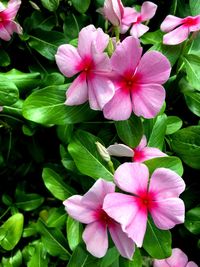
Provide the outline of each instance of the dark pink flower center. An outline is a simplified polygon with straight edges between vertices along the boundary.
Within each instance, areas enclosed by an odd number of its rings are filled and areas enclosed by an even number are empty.
[[[104,224],[106,224],[108,226],[112,225],[114,221],[111,217],[109,217],[105,211],[101,208],[96,212],[96,216],[95,216],[97,220]]]
[[[132,158],[133,162],[142,162],[144,157],[144,152],[142,150],[134,149],[133,148],[134,153],[133,160]]]
[[[137,18],[137,21],[133,23],[137,23],[138,24],[142,22],[142,18],[140,14]]]
[[[199,23],[199,19],[198,18],[188,17],[184,19],[183,25],[187,27],[189,27],[197,25]]]
[[[129,92],[129,94],[132,90],[136,90],[140,87],[138,85],[141,79],[141,75],[137,74],[137,72],[134,76],[132,73],[128,72],[127,71],[119,81],[119,87],[120,87],[124,90],[122,91]]]
[[[9,18],[7,14],[3,11],[1,12],[0,13],[0,23],[4,21],[9,20]]]
[[[148,209],[149,210],[150,210],[156,206],[156,203],[154,202],[155,198],[154,200],[154,194],[151,192],[143,191],[138,194],[138,198],[137,201],[140,206],[141,209],[145,211]]]
[[[86,73],[87,74],[89,74],[94,67],[94,63],[91,57],[89,56],[85,56],[79,64],[78,63],[77,69],[78,71],[82,71]]]

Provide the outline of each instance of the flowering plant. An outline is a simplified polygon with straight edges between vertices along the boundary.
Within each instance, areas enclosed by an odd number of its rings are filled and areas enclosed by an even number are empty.
[[[200,216],[199,199],[200,186],[197,175],[200,168],[200,128],[199,124],[200,108],[200,45],[200,0],[147,1],[131,0],[32,0],[28,1],[10,0],[0,2],[0,161],[1,184],[0,215],[0,266],[31,266],[106,267],[176,267],[197,267],[199,263],[199,220]]]

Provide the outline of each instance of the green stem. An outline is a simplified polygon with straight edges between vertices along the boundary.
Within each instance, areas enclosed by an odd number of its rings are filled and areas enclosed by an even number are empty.
[[[112,173],[113,175],[115,172],[114,166],[112,161],[111,160],[108,162],[108,166],[110,170]]]

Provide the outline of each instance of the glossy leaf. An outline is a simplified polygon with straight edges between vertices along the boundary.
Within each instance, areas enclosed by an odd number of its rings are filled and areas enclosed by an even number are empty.
[[[6,78],[0,75],[0,106],[9,105],[7,106],[14,104],[19,98],[19,94],[18,89],[14,83]]]
[[[69,216],[68,215],[67,222],[67,238],[69,246],[72,251],[74,251],[82,239],[82,235],[83,229],[82,224],[80,224],[80,223]]]
[[[77,247],[74,251],[67,266],[68,267],[75,267],[79,266],[82,267],[86,267],[86,263],[89,257],[89,254],[84,250],[83,249],[81,246],[77,246]]]
[[[184,95],[188,108],[196,115],[200,117],[200,93],[199,91],[195,91],[191,92],[187,91],[189,92],[185,92]]]
[[[190,232],[196,235],[200,234],[200,207],[196,207],[190,210],[186,213],[185,226]]]
[[[8,258],[9,257],[2,257],[2,261],[3,267],[18,267],[22,266],[22,254],[20,250],[17,250],[16,253]]]
[[[141,267],[143,266],[142,262],[143,264],[143,260],[139,249],[137,247],[136,249],[133,256],[132,260],[129,260],[122,257],[120,257],[119,261],[120,267]]]
[[[196,55],[192,55],[192,54],[184,57],[184,60],[186,68],[187,77],[189,82],[195,89],[200,90],[200,79],[199,75],[200,67],[200,57]]]
[[[56,11],[57,7],[58,8],[60,0],[41,0],[43,6],[50,11]]]
[[[27,265],[29,267],[48,267],[48,263],[49,259],[48,261],[46,250],[42,242],[38,242],[35,246],[35,250],[30,260]]]
[[[169,116],[167,117],[167,121],[166,134],[168,135],[172,134],[179,130],[182,126],[183,122],[182,121],[179,117],[175,116]]]

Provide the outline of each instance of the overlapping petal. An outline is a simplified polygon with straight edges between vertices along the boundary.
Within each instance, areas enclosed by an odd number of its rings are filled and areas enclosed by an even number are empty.
[[[188,263],[188,258],[184,252],[178,248],[174,248],[172,251],[172,255],[169,258],[161,260],[155,260],[154,263],[154,267],[171,267],[175,266],[186,267],[187,261]]]
[[[186,27],[183,25],[179,27],[172,31],[168,33],[163,36],[163,43],[169,45],[174,45],[179,44],[184,41],[188,38],[190,32],[188,27]]]
[[[186,267],[198,267],[198,266],[195,262],[191,261],[187,263],[189,264],[186,265]]]
[[[157,9],[157,5],[149,1],[147,1],[143,3],[141,7],[141,15],[142,21],[146,21],[152,18],[155,14]]]
[[[7,16],[8,19],[10,20],[14,20],[14,19],[16,16],[21,4],[21,0],[11,0],[8,2],[7,9],[4,11]]]
[[[136,24],[133,24],[131,28],[130,33],[133,37],[138,38],[140,37],[149,30],[149,27],[143,24],[139,23],[134,23]]]
[[[123,144],[113,144],[115,145],[110,145],[107,149],[107,150],[110,156],[111,155],[122,157],[133,157],[134,154],[133,149],[132,149],[129,147]]]
[[[182,24],[183,19],[172,15],[168,15],[164,20],[161,25],[160,27],[163,32],[168,32],[174,29]]]

